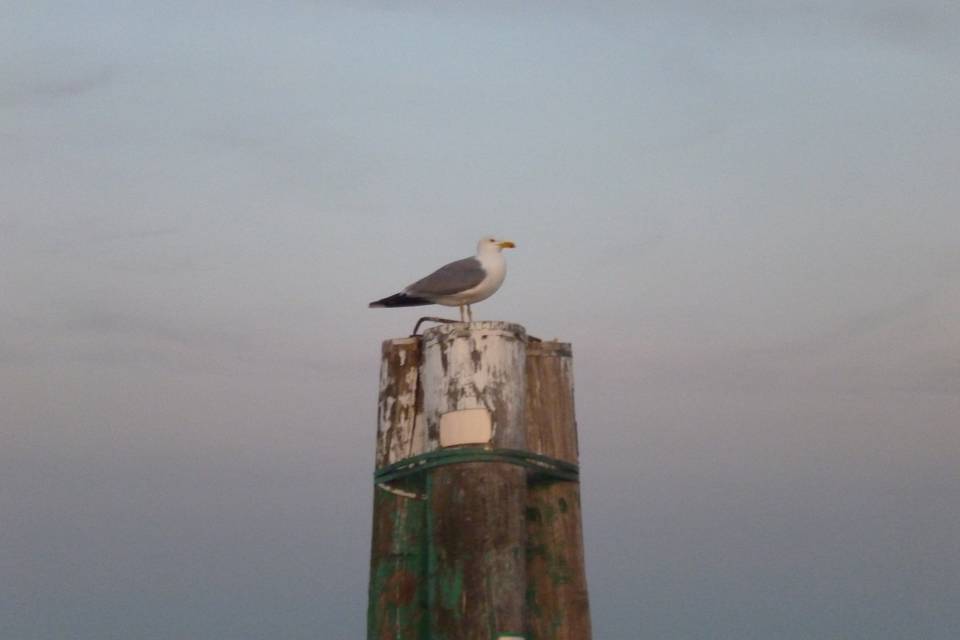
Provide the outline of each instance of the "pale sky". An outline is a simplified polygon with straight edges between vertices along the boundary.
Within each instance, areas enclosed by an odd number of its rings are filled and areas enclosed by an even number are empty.
[[[513,239],[507,282],[474,316],[522,323],[532,335],[569,340],[574,346],[589,586],[596,639],[954,640],[960,619],[960,19],[957,3],[919,0],[550,3],[314,2],[54,2],[0,1],[0,293],[0,637],[15,640],[355,639],[364,634],[380,341],[407,334],[418,316],[443,309],[371,310],[365,307],[445,262],[469,255],[483,234]]]

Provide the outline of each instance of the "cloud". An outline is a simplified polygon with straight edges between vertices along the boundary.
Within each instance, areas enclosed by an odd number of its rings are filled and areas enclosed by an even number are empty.
[[[114,69],[106,67],[70,75],[47,77],[42,75],[10,80],[0,86],[0,107],[10,107],[48,104],[71,99],[102,89],[114,83],[119,75]]]
[[[227,331],[214,329],[210,327],[171,321],[150,314],[100,308],[92,302],[88,305],[80,305],[52,323],[51,330],[68,334],[92,335],[114,339],[123,338],[131,338],[194,348],[212,347],[234,350],[241,350],[249,347],[249,341]]]
[[[13,318],[5,332],[5,341],[0,346],[0,363],[10,366],[44,363],[77,363],[87,366],[154,367],[219,372],[236,370],[236,365],[256,358],[256,343],[252,338],[237,331],[223,328],[213,323],[205,324],[196,319],[174,318],[144,310],[123,309],[120,305],[130,302],[92,300],[62,304],[39,315],[36,311]]]
[[[0,366],[11,367],[16,367],[34,362],[36,359],[32,354],[23,348],[9,344],[4,343],[0,343]]]
[[[929,393],[950,395],[954,397],[960,396],[960,364],[951,362],[931,367],[927,365],[927,370],[921,374],[917,383],[917,389]]]
[[[681,3],[661,3],[656,7],[642,9],[643,14],[685,16],[731,34],[749,34],[763,37],[769,46],[783,45],[790,41],[815,43],[820,48],[827,41],[849,44],[857,40],[933,52],[944,47],[955,48],[957,43],[955,35],[960,26],[960,12],[952,5],[934,0],[920,0],[915,2],[859,0],[832,2],[816,0],[797,0],[793,2],[765,3],[748,2],[716,3],[695,0]],[[633,11],[634,18],[641,12]]]
[[[865,33],[884,41],[898,45],[927,48],[931,43],[953,42],[957,29],[960,15],[956,11],[944,10],[944,5],[936,3],[895,2],[886,4],[864,3],[854,13],[856,21],[860,23]]]
[[[359,363],[331,356],[322,350],[314,355],[305,355],[302,345],[290,344],[273,334],[227,328],[212,320],[205,321],[198,317],[174,317],[149,311],[122,308],[123,301],[108,302],[91,300],[61,306],[56,312],[40,317],[24,315],[14,318],[0,346],[0,366],[64,363],[78,364],[84,367],[97,366],[141,369],[145,368],[197,372],[218,375],[245,374],[300,377],[304,374],[332,376]]]
[[[114,237],[118,239],[141,240],[147,240],[162,237],[168,237],[178,235],[185,230],[181,227],[174,227],[158,227],[133,230],[123,233],[118,234]]]

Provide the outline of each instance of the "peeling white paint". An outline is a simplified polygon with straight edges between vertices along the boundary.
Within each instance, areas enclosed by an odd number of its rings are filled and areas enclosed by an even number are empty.
[[[402,338],[389,341],[385,349],[385,356],[381,364],[378,414],[377,459],[379,465],[383,466],[424,452],[424,428],[418,428],[416,405],[418,370],[410,359],[413,351],[418,348],[417,339]],[[399,371],[396,366],[391,367],[390,357],[395,358],[394,362],[399,364]]]
[[[523,411],[524,407],[526,340],[525,330],[519,325],[501,322],[479,322],[467,324],[441,325],[430,329],[424,334],[420,381],[423,389],[423,412],[427,428],[426,450],[434,450],[440,446],[441,422],[442,416],[451,412],[485,408],[491,415],[491,442],[496,447],[524,448]]]
[[[387,484],[383,483],[378,483],[377,485],[380,489],[399,496],[411,499],[425,500],[426,496],[398,489]]]

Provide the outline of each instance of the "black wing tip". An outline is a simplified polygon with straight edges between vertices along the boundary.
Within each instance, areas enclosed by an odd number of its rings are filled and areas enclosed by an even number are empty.
[[[404,293],[398,293],[370,303],[368,308],[419,306],[433,304],[430,300],[408,295]]]

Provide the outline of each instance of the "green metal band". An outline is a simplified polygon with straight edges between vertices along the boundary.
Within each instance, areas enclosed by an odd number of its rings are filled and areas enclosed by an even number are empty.
[[[489,449],[478,447],[460,447],[438,450],[405,459],[387,466],[375,472],[374,477],[375,483],[388,483],[435,468],[448,465],[476,462],[496,462],[513,464],[527,468],[535,474],[558,480],[579,481],[579,465],[528,451],[509,449]]]

